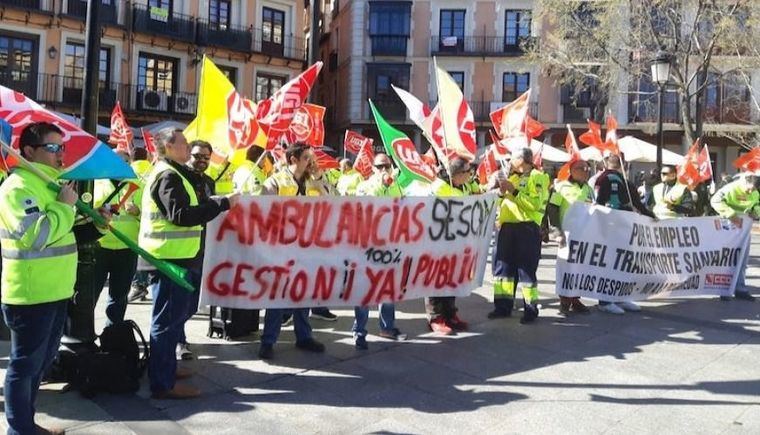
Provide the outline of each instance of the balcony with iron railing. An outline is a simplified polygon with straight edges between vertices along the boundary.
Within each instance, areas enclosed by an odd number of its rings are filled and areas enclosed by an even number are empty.
[[[182,118],[191,118],[195,116],[197,108],[197,94],[188,92],[165,91],[149,88],[144,86],[101,81],[99,92],[99,109],[110,112],[118,100],[124,111],[175,115]],[[0,71],[0,84],[25,94],[39,103],[44,104],[54,109],[61,108],[70,108],[77,109],[81,106],[84,83],[84,78],[65,76],[61,75],[15,71]]]
[[[53,8],[52,1],[34,0],[0,0],[0,7],[9,7],[27,10],[35,11],[52,12]]]
[[[106,24],[118,24],[118,13],[116,5],[117,1],[110,4],[101,3],[99,13],[101,23]],[[87,16],[87,11],[88,1],[84,0],[67,0],[67,14],[71,16],[85,20]]]
[[[410,36],[402,35],[370,35],[372,54],[374,56],[406,56],[407,52],[407,44]]]
[[[431,55],[440,56],[501,56],[508,57],[521,56],[538,41],[536,37],[522,37],[517,44],[509,43],[504,36],[467,36],[463,37],[435,35],[431,37],[431,43],[430,47]]]
[[[267,55],[275,57],[304,61],[306,58],[306,39],[302,37],[288,36],[283,36],[280,38],[274,37],[270,34],[265,35],[263,29],[253,28],[253,52]]]
[[[196,38],[195,31],[195,19],[191,16],[185,15],[174,12],[169,14],[164,10],[156,8],[149,8],[145,5],[135,4],[133,7],[133,30],[140,32],[169,37],[178,40],[190,42],[194,42]]]
[[[205,46],[215,46],[239,51],[248,52],[252,51],[253,33],[253,27],[246,28],[229,25],[223,25],[216,22],[201,19],[197,19],[197,44]]]

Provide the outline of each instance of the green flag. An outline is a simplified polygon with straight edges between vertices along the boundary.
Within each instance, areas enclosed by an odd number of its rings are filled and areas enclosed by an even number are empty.
[[[421,157],[417,151],[413,142],[402,132],[396,129],[387,122],[378,111],[370,99],[369,102],[370,106],[387,154],[391,157],[398,167],[400,171],[398,182],[404,189],[415,180],[426,182],[432,182],[435,178],[435,172]]]

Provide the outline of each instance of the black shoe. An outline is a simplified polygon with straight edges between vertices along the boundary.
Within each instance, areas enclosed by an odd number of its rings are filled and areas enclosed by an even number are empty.
[[[321,353],[325,351],[325,345],[313,339],[309,339],[304,341],[296,342],[296,347],[299,349],[311,352],[317,353]]]
[[[520,324],[526,324],[534,322],[538,318],[539,312],[538,308],[534,305],[530,304],[530,305],[526,304],[523,316],[520,320]]]
[[[263,342],[260,346],[258,354],[259,358],[263,360],[269,360],[273,358],[273,346],[268,344],[263,344]]]
[[[730,296],[720,296],[720,300],[723,301],[731,301],[732,299],[732,297]]]
[[[291,314],[287,314],[282,317],[282,326],[289,326],[291,323],[292,325],[293,318]]]
[[[755,301],[756,298],[748,292],[735,292],[735,298],[738,300],[751,301],[749,302]]]
[[[366,340],[366,337],[362,336],[357,336],[355,340],[355,345],[357,349],[362,350],[368,350],[368,344]]]
[[[128,303],[139,301],[145,301],[148,294],[147,288],[143,286],[133,286],[130,290],[128,297]]]
[[[338,316],[329,311],[328,309],[323,309],[325,310],[315,311],[312,310],[311,315],[310,317],[323,320],[326,321],[337,321],[338,317]]]
[[[495,309],[487,315],[488,319],[498,319],[511,317],[511,312],[506,311],[497,309]]]

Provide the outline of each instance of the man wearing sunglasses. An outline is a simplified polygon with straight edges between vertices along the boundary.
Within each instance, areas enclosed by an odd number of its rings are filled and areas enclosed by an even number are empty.
[[[195,182],[197,178],[192,169],[186,166],[191,157],[191,148],[181,130],[166,128],[155,134],[155,145],[160,157],[146,183],[146,188],[142,200],[139,242],[141,247],[157,258],[171,262],[188,270],[190,282],[196,287],[192,294],[159,272],[157,285],[153,287],[153,307],[150,337],[151,354],[148,366],[148,374],[152,396],[159,399],[186,399],[200,396],[200,390],[175,381],[192,376],[191,371],[177,368],[176,349],[182,337],[184,326],[199,291],[204,248],[202,236],[203,226],[224,211],[235,205],[239,194],[205,197],[199,193]]]
[[[676,169],[672,166],[663,166],[661,170],[661,183],[655,185],[652,191],[654,202],[653,212],[658,219],[670,219],[692,215],[695,208],[694,200],[686,185],[677,182]]]
[[[66,317],[68,300],[73,296],[78,261],[77,244],[95,240],[102,235],[92,224],[75,225],[75,204],[78,196],[71,184],[64,184],[57,194],[49,188],[46,181],[24,166],[18,166],[0,187],[0,236],[2,247],[2,309],[5,322],[11,331],[10,361],[6,372],[4,388],[5,414],[9,425],[8,434],[44,433],[63,433],[38,427],[34,421],[34,404],[41,379],[57,354]],[[24,128],[19,138],[20,152],[35,168],[54,179],[60,176],[63,165],[64,148],[62,131],[55,125],[47,123],[33,123]]]
[[[393,166],[389,157],[385,154],[376,154],[373,164],[373,175],[367,180],[359,184],[356,189],[356,196],[401,197],[402,193],[400,186],[395,181],[393,175]],[[378,335],[389,340],[400,341],[405,340],[407,336],[395,327],[395,305],[391,303],[381,303],[379,307],[379,317],[380,331]],[[365,350],[369,347],[366,340],[367,332],[366,326],[369,316],[369,306],[356,306],[355,311],[355,318],[352,328],[357,349]]]

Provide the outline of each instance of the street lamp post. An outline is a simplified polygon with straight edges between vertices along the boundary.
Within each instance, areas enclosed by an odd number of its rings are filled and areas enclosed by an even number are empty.
[[[662,152],[664,144],[663,119],[664,93],[670,75],[671,59],[671,55],[664,51],[659,51],[656,57],[651,64],[652,81],[658,85],[658,132],[657,155],[656,162],[658,171],[662,170]]]

